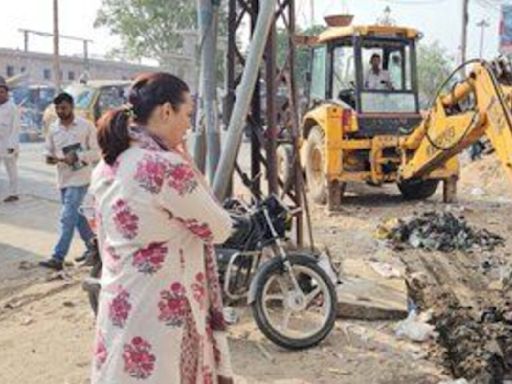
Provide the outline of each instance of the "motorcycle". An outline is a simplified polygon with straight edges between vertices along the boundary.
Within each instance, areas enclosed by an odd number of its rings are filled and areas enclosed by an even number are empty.
[[[275,194],[262,199],[254,197],[252,206],[248,206],[239,200],[229,200],[225,204],[235,224],[235,231],[225,243],[215,247],[220,278],[224,293],[228,299],[236,300],[247,296],[247,300],[251,307],[253,316],[261,332],[274,343],[287,349],[294,350],[309,348],[321,342],[331,331],[335,323],[337,299],[334,283],[312,254],[298,251],[290,251],[285,248],[286,232],[291,228],[291,217],[300,211],[289,209]]]
[[[294,350],[309,348],[319,343],[330,333],[335,324],[337,299],[334,283],[312,254],[285,250],[284,243],[286,233],[290,228],[293,215],[298,212],[288,208],[275,194],[260,199],[253,194],[253,202],[250,206],[237,199],[228,199],[223,206],[229,211],[234,223],[234,232],[223,244],[215,246],[220,281],[225,299],[235,301],[246,297],[258,327],[265,336],[276,344],[287,349]],[[87,291],[92,309],[97,313],[98,299],[100,293],[101,259],[97,259],[89,262],[92,266],[90,276],[83,282],[83,288]]]

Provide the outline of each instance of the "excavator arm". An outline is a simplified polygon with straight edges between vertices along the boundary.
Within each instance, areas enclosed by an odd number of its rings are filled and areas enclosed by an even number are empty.
[[[451,162],[456,161],[457,155],[486,135],[494,148],[508,175],[512,178],[512,69],[510,63],[503,58],[492,62],[476,61],[471,70],[464,80],[456,84],[449,93],[437,96],[434,104],[418,127],[407,137],[400,140],[401,162],[399,170],[399,183],[439,177],[435,175]],[[457,173],[450,176],[455,179],[458,175],[458,166]]]

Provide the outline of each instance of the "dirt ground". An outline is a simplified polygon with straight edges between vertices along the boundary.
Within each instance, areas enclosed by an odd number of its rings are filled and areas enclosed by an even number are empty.
[[[342,276],[355,276],[358,270],[351,266],[361,262],[381,261],[402,267],[410,271],[426,271],[435,278],[434,285],[445,288],[470,301],[492,301],[494,297],[487,288],[497,280],[512,251],[512,245],[508,240],[505,247],[489,254],[463,255],[458,253],[449,255],[412,250],[393,252],[373,236],[377,225],[388,218],[408,216],[415,212],[448,209],[463,214],[472,225],[486,228],[507,238],[512,228],[512,205],[508,196],[487,191],[483,194],[470,193],[476,188],[481,187],[479,178],[463,174],[458,204],[444,206],[438,194],[428,201],[417,203],[404,202],[394,187],[350,189],[340,212],[328,213],[321,207],[311,207],[316,242],[328,246],[332,257],[342,262]],[[251,318],[249,308],[240,308],[241,321],[230,328],[230,343],[235,370],[239,383],[348,383],[381,384],[438,383],[453,377],[442,350],[431,341],[420,344],[397,339],[394,334],[395,321],[377,322],[345,320],[338,320],[335,330],[321,345],[308,351],[288,352],[274,346],[260,334]],[[88,379],[94,320],[80,284],[87,271],[76,267],[69,267],[64,279],[44,274],[28,260],[20,265],[18,259],[12,271],[22,275],[24,284],[0,291],[0,383],[33,384],[86,384]],[[482,269],[483,261],[489,261],[490,268]],[[0,244],[0,250],[7,253],[7,249]],[[479,297],[474,297],[475,290],[480,292]]]

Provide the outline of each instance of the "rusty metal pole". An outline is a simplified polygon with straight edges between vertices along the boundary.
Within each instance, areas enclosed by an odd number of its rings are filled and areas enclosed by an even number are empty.
[[[251,151],[251,177],[253,181],[253,190],[259,197],[261,194],[261,180],[258,176],[261,172],[261,145],[260,138],[261,128],[263,124],[262,120],[261,101],[261,74],[259,71],[254,92],[252,96],[251,109],[251,117],[247,122],[250,129]],[[251,7],[252,12],[250,16],[251,20],[251,34],[253,34],[256,27],[259,10],[259,0],[251,0]]]
[[[276,26],[274,22],[270,32],[267,44],[266,57],[266,124],[265,147],[267,159],[267,177],[269,193],[278,193],[277,157],[276,154],[278,134],[276,103],[276,78],[277,74],[276,61]]]

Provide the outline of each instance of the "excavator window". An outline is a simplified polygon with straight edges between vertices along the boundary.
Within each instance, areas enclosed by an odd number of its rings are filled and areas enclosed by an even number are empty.
[[[310,98],[312,100],[319,100],[323,101],[326,97],[326,88],[327,80],[326,78],[327,74],[326,70],[327,58],[327,50],[325,46],[315,47],[312,53],[311,75]]]
[[[417,102],[417,96],[413,70],[413,55],[411,47],[411,41],[406,39],[388,39],[372,37],[361,40],[359,57],[361,73],[360,112],[367,113],[416,113],[418,109]]]
[[[332,64],[332,94],[334,98],[337,98],[352,108],[355,108],[356,104],[356,75],[355,68],[354,51],[352,46],[338,46],[333,49]]]

